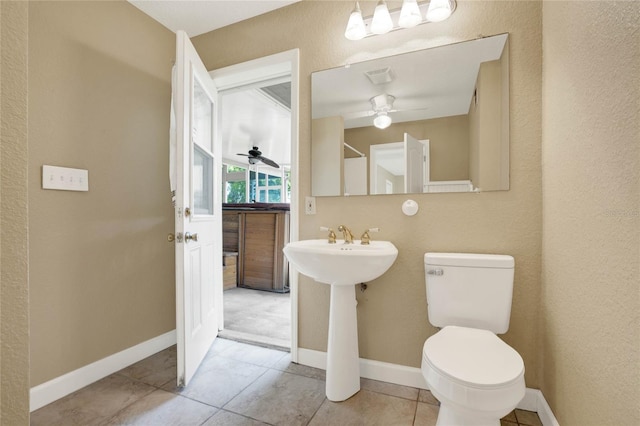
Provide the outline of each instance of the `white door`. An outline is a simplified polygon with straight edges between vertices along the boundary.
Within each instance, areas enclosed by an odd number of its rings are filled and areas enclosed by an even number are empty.
[[[176,204],[175,208],[176,258],[176,319],[177,341],[177,381],[179,386],[186,386],[194,374],[217,335],[218,330],[216,306],[217,290],[222,279],[222,244],[221,233],[214,230],[221,229],[221,197],[220,184],[221,172],[220,145],[217,140],[217,93],[214,85],[188,37],[182,30],[177,32],[175,96],[176,130]]]
[[[418,140],[407,133],[404,133],[404,143],[405,147],[404,151],[405,157],[405,193],[423,193],[425,168],[425,160],[424,145]]]

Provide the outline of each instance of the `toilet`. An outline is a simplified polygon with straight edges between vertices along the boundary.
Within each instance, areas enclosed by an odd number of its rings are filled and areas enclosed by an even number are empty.
[[[512,256],[500,255],[449,253],[426,253],[424,257],[429,322],[441,330],[426,340],[423,349],[421,370],[433,395],[441,402],[436,426],[499,426],[501,418],[513,410],[525,395],[524,364],[520,355],[496,335],[506,333],[509,327],[514,275],[514,260]]]

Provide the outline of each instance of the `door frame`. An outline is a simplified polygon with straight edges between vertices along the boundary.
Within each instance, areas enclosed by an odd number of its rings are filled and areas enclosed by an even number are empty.
[[[292,185],[290,208],[290,241],[297,241],[299,237],[299,49],[290,50],[241,63],[210,71],[209,74],[214,81],[219,93],[241,87],[276,78],[283,73],[283,66],[290,72],[291,80],[291,187]],[[298,275],[290,272],[291,338],[291,355],[293,363],[298,361]],[[224,327],[223,308],[223,283],[218,283],[216,290],[219,318],[219,327]],[[221,106],[217,114],[221,114],[223,106]],[[267,75],[262,74],[266,71]]]

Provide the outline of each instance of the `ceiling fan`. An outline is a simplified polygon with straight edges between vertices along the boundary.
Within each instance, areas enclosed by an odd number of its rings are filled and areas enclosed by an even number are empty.
[[[406,109],[402,110],[393,108],[393,104],[396,98],[388,94],[384,93],[373,97],[369,100],[372,106],[371,110],[343,114],[344,120],[350,120],[365,117],[371,117],[375,116],[373,123],[377,128],[383,129],[387,127],[392,123],[392,118],[388,115],[391,113],[405,111],[414,111],[425,110],[428,108],[412,109]]]
[[[244,156],[248,157],[249,164],[255,164],[261,161],[266,164],[275,168],[279,168],[279,165],[274,161],[268,158],[262,156],[262,153],[257,146],[253,146],[253,148],[248,151],[248,154],[242,153],[237,153],[237,155]]]

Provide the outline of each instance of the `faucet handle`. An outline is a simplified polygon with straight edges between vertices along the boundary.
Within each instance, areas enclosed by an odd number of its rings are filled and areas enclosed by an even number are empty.
[[[364,231],[364,232],[361,237],[361,244],[364,245],[369,245],[370,243],[370,238],[371,240],[369,233],[372,232],[379,232],[381,228],[375,227],[377,228],[370,228]]]
[[[322,226],[321,225],[320,230],[329,232],[328,237],[328,243],[331,244],[335,244],[336,242],[336,235],[332,228]]]

